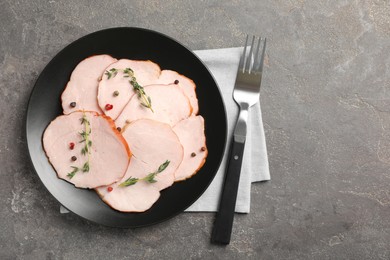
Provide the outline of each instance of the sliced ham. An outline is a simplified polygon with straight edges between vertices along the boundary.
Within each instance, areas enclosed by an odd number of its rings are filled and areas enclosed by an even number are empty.
[[[108,55],[96,55],[85,59],[79,63],[73,71],[65,89],[61,96],[62,106],[64,115],[79,110],[97,111],[95,112],[103,113],[102,112],[97,102],[98,84],[101,76],[105,70],[106,67],[118,60]]]
[[[129,82],[130,78],[122,71],[128,68],[133,70],[136,81],[142,86],[151,84],[159,78],[161,71],[158,65],[150,61],[140,61],[134,60],[122,59],[107,67],[104,71],[109,72],[113,69],[119,70],[110,77],[107,74],[103,73],[102,79],[99,84],[97,97],[100,108],[102,109],[104,113],[114,119],[116,119],[134,94],[135,93],[133,87]],[[110,105],[113,107],[106,110],[106,105]],[[116,90],[119,95],[113,95]]]
[[[104,185],[108,185],[117,181],[122,178],[126,171],[131,154],[128,146],[125,140],[122,136],[115,128],[113,120],[108,117],[99,114],[95,112],[74,112],[68,115],[63,115],[58,117],[50,123],[43,135],[43,144],[46,154],[57,173],[58,177],[72,183],[77,187],[82,188],[94,188]],[[85,132],[89,132],[88,129],[91,129],[87,139],[91,141],[89,148],[90,153],[83,154],[82,150],[87,143],[80,133]],[[83,166],[89,161],[89,171],[83,171]],[[87,130],[86,124],[80,120],[84,117],[87,119],[89,123]],[[69,174],[76,170],[72,167],[77,167],[78,169],[72,178]]]
[[[153,111],[141,105],[141,101],[137,95],[134,95],[116,120],[117,127],[125,127],[126,122],[131,122],[138,119],[147,118],[166,123],[173,126],[180,121],[190,116],[192,112],[192,108],[187,97],[179,86],[174,84],[168,85],[151,85],[144,87],[146,94],[150,97]]]
[[[204,130],[204,120],[202,116],[192,116],[188,118],[183,120],[174,126],[173,130],[178,136],[180,141],[183,146],[184,152],[183,160],[177,170],[175,174],[175,181],[181,181],[189,178],[196,174],[198,170],[202,167],[205,162],[208,153],[206,145],[206,142]]]
[[[154,84],[176,84],[182,88],[185,94],[189,99],[191,105],[193,109],[192,114],[195,115],[197,114],[199,109],[198,106],[198,102],[195,90],[196,86],[193,80],[190,79],[185,76],[180,74],[175,71],[169,70],[162,70],[160,76]]]
[[[100,187],[96,189],[97,192],[104,202],[114,209],[124,212],[141,212],[145,211],[151,207],[157,201],[160,196],[159,189],[152,184],[144,181],[140,181],[133,185],[127,187],[123,187],[117,186],[122,182],[131,177],[136,178],[140,178],[144,177],[145,170],[146,172],[149,167],[145,167],[145,163],[133,156],[129,165],[128,169],[124,178],[117,183],[107,186]],[[110,192],[109,189],[113,189]]]
[[[124,129],[123,134],[131,149],[133,154],[128,168],[124,177],[116,183],[109,186],[101,187],[97,188],[96,190],[103,200],[114,209],[125,212],[141,212],[150,208],[159,197],[159,191],[173,185],[175,178],[175,173],[183,158],[183,148],[177,136],[169,125],[149,119],[141,119],[133,122]],[[141,179],[154,172],[167,160],[170,162],[163,172],[157,174],[155,178],[156,182],[150,183],[144,180],[140,180],[136,183],[130,186],[124,187],[118,186],[130,178],[136,178]]]

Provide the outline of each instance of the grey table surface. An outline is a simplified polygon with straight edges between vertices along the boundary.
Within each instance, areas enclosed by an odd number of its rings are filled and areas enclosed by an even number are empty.
[[[345,1],[306,1],[302,0],[280,1],[267,0],[229,1],[67,1],[20,1],[0,0],[0,178],[0,259],[348,259],[390,259],[390,4],[389,0]],[[24,134],[24,119],[29,95],[39,74],[52,57],[66,45],[84,35],[101,29],[118,26],[135,26],[156,30],[175,38],[192,49],[218,48],[240,46],[245,32],[260,34],[268,37],[267,57],[261,97],[272,181],[252,186],[252,206],[250,215],[236,215],[231,243],[228,247],[213,246],[209,242],[214,213],[184,213],[166,222],[146,228],[131,230],[108,228],[85,221],[73,214],[60,215],[59,205],[43,186],[29,162]]]

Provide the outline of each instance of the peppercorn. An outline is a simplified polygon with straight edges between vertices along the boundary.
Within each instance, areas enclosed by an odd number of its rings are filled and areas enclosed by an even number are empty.
[[[106,104],[105,106],[105,110],[107,110],[107,111],[112,109],[113,107],[114,106],[110,104]]]
[[[178,84],[179,82],[179,80],[176,80],[175,79],[174,84]]]
[[[108,192],[111,192],[113,189],[110,185],[107,189]]]
[[[206,149],[206,147],[201,147],[201,151],[205,151]]]
[[[196,155],[195,151],[194,153],[193,151],[191,154],[191,157],[195,157]]]
[[[71,102],[70,105],[70,107],[74,108],[75,106],[76,108],[76,102]]]
[[[77,157],[76,156],[72,156],[71,159],[72,161],[76,161],[77,159]]]
[[[117,127],[117,131],[121,132],[121,127]]]
[[[72,150],[74,149],[75,143],[74,142],[70,142],[69,145],[69,149]]]
[[[118,92],[117,90],[113,92],[113,96],[116,97],[119,95],[119,90]]]

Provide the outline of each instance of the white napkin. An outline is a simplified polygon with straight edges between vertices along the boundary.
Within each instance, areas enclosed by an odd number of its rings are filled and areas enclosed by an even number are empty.
[[[229,147],[231,142],[232,134],[238,114],[238,107],[234,101],[232,95],[238,66],[243,47],[233,48],[203,50],[195,51],[195,54],[204,62],[211,72],[217,82],[223,97],[227,111],[228,123],[228,131],[227,148],[220,167],[213,181],[203,195],[191,206],[185,211],[190,212],[210,212],[217,211],[225,172],[227,156],[229,152]],[[249,109],[249,116],[247,138],[245,148],[235,211],[241,213],[249,213],[250,209],[250,199],[251,183],[261,181],[270,180],[269,166],[263,125],[260,104],[259,103]]]

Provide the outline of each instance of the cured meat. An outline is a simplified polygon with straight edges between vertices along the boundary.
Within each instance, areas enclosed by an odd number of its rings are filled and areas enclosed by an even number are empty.
[[[64,115],[79,110],[97,111],[95,112],[103,113],[97,103],[98,83],[106,67],[118,60],[108,55],[96,55],[85,59],[79,63],[73,71],[65,89],[61,96],[62,106]]]
[[[159,78],[161,71],[158,65],[150,61],[140,61],[134,60],[122,59],[107,67],[99,84],[97,97],[100,108],[102,109],[104,113],[114,119],[116,119],[134,94],[135,93],[133,87],[129,82],[131,78],[128,73],[124,73],[126,69],[131,69],[136,80],[141,86],[149,85],[156,81]]]
[[[191,116],[175,125],[173,129],[177,135],[184,149],[184,153],[183,160],[177,170],[175,174],[175,181],[181,181],[189,178],[196,174],[198,170],[202,167],[205,162],[208,152],[206,147],[206,143],[204,131],[204,121],[203,117],[199,116]]]
[[[169,70],[162,70],[160,76],[156,82],[153,84],[176,84],[181,87],[188,98],[193,109],[192,114],[195,115],[197,114],[199,109],[198,106],[198,102],[195,91],[196,87],[195,83],[190,79],[185,76],[180,74],[175,71]]]
[[[103,115],[99,115],[95,112],[74,112],[68,115],[62,115],[53,120],[46,129],[43,136],[43,145],[47,156],[57,173],[58,177],[72,183],[77,187],[84,188],[94,188],[104,185],[108,185],[117,181],[122,178],[126,171],[131,154],[128,146],[125,140],[122,136],[115,128],[113,120]]]
[[[174,84],[168,85],[149,85],[144,88],[147,95],[151,98],[152,110],[142,106],[141,101],[137,95],[134,95],[115,122],[118,126],[123,128],[127,122],[131,122],[138,119],[147,118],[166,123],[173,126],[180,121],[190,116],[192,112],[192,108],[189,102],[188,98],[180,87]]]
[[[177,136],[169,125],[152,120],[146,119],[141,119],[133,122],[124,129],[123,134],[131,149],[133,154],[128,168],[124,177],[116,183],[109,186],[101,187],[97,188],[96,190],[103,200],[114,209],[125,212],[140,212],[149,209],[159,197],[159,191],[172,185],[175,178],[175,173],[183,158],[183,148]],[[155,173],[167,160],[169,163],[163,171],[155,175],[155,182],[151,183],[144,179],[150,174]],[[137,178],[138,180],[135,184],[123,187],[119,185],[130,178]]]
[[[152,184],[145,181],[140,181],[133,185],[126,187],[122,187],[118,185],[123,182],[127,179],[131,177],[136,178],[140,178],[144,177],[144,172],[147,170],[147,166],[145,169],[145,163],[133,156],[131,159],[127,172],[124,178],[117,183],[107,186],[100,187],[96,189],[97,192],[104,202],[108,204],[111,207],[119,211],[126,212],[141,212],[145,211],[151,207],[158,199],[160,195],[159,189]]]

